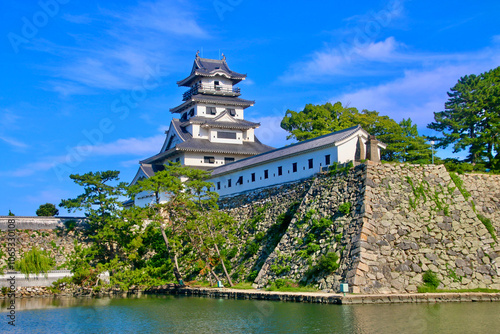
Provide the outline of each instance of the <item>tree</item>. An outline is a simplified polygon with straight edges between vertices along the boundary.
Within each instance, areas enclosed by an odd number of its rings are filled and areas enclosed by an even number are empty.
[[[119,177],[119,171],[106,171],[97,173],[90,172],[82,175],[74,174],[69,176],[76,183],[84,187],[84,193],[73,199],[62,200],[59,206],[66,208],[68,212],[81,211],[85,211],[89,228],[85,231],[89,237],[94,240],[95,247],[91,256],[96,263],[106,263],[118,256],[122,258],[126,257],[123,247],[125,243],[119,237],[127,234],[129,226],[126,220],[120,218],[120,213],[121,203],[118,197],[124,195],[126,184],[122,182],[118,183]]]
[[[382,151],[381,159],[387,161],[429,163],[431,159],[430,145],[426,144],[426,138],[419,135],[416,127],[410,119],[401,121],[399,124],[388,116],[382,116],[377,112],[364,109],[360,112],[355,108],[343,107],[339,101],[334,104],[328,103],[321,105],[308,104],[300,113],[288,109],[281,123],[281,127],[290,133],[288,139],[294,138],[300,141],[306,140],[354,126],[359,125],[369,133],[376,136],[379,140],[387,144],[387,148]]]
[[[187,218],[190,214],[190,193],[186,191],[183,182],[189,174],[189,169],[178,164],[168,164],[163,171],[159,171],[153,176],[149,178],[140,180],[133,186],[129,188],[129,195],[134,199],[139,193],[148,192],[152,194],[154,199],[150,206],[143,208],[148,212],[151,219],[160,229],[163,238],[171,261],[174,266],[174,274],[176,279],[179,284],[183,285],[183,276],[179,267],[179,254],[181,247],[181,236],[185,229],[185,225]],[[162,194],[167,195],[162,199]]]
[[[10,208],[9,211],[8,216],[15,216],[15,214],[11,212]]]
[[[445,105],[445,110],[434,113],[434,121],[427,126],[429,128],[442,133],[443,137],[432,137],[437,143],[436,147],[445,148],[452,145],[455,153],[468,149],[468,155],[466,160],[474,164],[485,162],[488,167],[496,168],[500,159],[499,153],[500,149],[500,66],[487,72],[477,75],[471,74],[460,78],[455,86],[447,93],[449,98]]]
[[[59,211],[54,204],[48,203],[40,205],[40,206],[36,211],[36,215],[39,216],[55,216],[59,214]]]
[[[193,201],[195,205],[195,232],[197,232],[202,245],[208,250],[208,256],[211,257],[210,249],[214,250],[218,258],[219,263],[230,286],[234,286],[228,272],[219,248],[219,244],[223,244],[225,240],[219,232],[226,231],[232,226],[232,221],[228,215],[219,211],[217,206],[218,194],[209,190],[213,187],[213,183],[207,181],[210,177],[210,173],[202,170],[192,169],[189,174],[189,178],[185,182],[186,187],[193,196]],[[210,267],[210,271],[218,281],[216,273]]]

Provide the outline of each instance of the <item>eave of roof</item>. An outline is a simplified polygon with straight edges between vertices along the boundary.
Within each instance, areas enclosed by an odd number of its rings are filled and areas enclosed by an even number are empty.
[[[185,127],[191,124],[198,124],[204,127],[211,127],[231,129],[243,129],[258,128],[261,124],[248,121],[241,119],[233,119],[233,121],[218,121],[218,118],[211,118],[200,116],[195,116],[179,124],[180,127]]]
[[[247,100],[236,97],[230,97],[218,96],[198,94],[194,95],[189,99],[180,105],[169,110],[173,113],[179,113],[187,109],[192,106],[196,102],[218,105],[226,105],[239,106],[244,108],[244,109],[254,105],[256,101]]]

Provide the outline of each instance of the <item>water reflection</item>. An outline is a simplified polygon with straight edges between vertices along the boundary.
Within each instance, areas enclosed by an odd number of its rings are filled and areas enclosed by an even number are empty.
[[[354,333],[446,333],[478,332],[489,333],[500,326],[500,303],[406,304],[372,305],[360,305],[346,306],[243,300],[231,300],[196,297],[156,296],[146,296],[137,299],[119,298],[92,299],[88,298],[34,298],[17,300],[18,312],[17,325],[13,332],[10,327],[8,332],[17,333],[166,333]],[[5,332],[6,321],[0,324],[0,331]],[[2,312],[7,307],[6,301],[2,301]]]

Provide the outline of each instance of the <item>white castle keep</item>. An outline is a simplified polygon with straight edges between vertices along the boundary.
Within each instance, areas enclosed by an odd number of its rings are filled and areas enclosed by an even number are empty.
[[[164,168],[164,164],[170,161],[179,162],[183,165],[211,171],[214,190],[221,196],[227,196],[283,183],[291,182],[310,177],[319,172],[322,167],[328,166],[335,162],[340,163],[368,159],[376,162],[380,161],[380,149],[387,147],[359,126],[346,129],[309,140],[276,149],[261,143],[255,135],[253,131],[261,125],[244,119],[244,110],[254,105],[254,101],[240,99],[240,88],[234,86],[247,77],[229,69],[224,55],[221,60],[200,58],[197,52],[191,72],[187,78],[177,82],[178,86],[184,86],[189,88],[183,95],[183,103],[169,110],[180,117],[172,119],[165,141],[159,153],[140,162],[140,167],[131,184],[142,178],[148,178]],[[151,195],[145,193],[137,195],[135,202],[129,201],[125,205],[146,205],[154,199]]]

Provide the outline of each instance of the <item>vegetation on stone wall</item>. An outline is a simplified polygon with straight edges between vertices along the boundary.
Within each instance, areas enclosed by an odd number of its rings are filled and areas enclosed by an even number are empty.
[[[31,274],[43,274],[47,275],[47,272],[52,269],[55,265],[55,260],[45,251],[40,251],[37,247],[33,247],[31,250],[23,254],[23,255],[19,260],[15,262],[14,268],[27,276]]]

